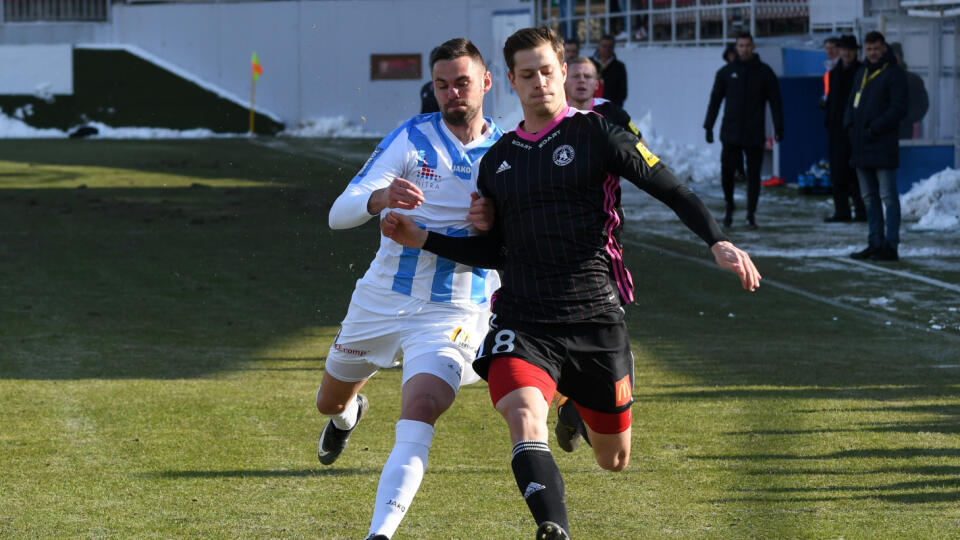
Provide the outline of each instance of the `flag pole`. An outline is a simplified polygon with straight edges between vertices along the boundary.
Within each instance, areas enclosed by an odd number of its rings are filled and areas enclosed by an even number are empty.
[[[249,127],[248,138],[252,138],[254,134],[254,121],[255,113],[254,109],[255,95],[255,89],[256,79],[255,74],[251,73],[251,95],[249,117]]]

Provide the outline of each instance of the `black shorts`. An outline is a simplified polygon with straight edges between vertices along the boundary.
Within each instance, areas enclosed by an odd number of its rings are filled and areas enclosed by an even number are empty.
[[[491,319],[489,331],[473,365],[474,370],[487,381],[490,362],[497,357],[516,357],[544,369],[557,383],[557,390],[580,405],[602,413],[617,414],[629,409],[633,401],[634,363],[627,330],[621,311],[615,311],[589,322],[573,323],[525,323],[507,320],[503,317],[494,315]]]

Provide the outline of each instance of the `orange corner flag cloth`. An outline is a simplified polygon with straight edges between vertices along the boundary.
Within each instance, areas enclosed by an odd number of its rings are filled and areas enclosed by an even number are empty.
[[[257,53],[253,52],[251,60],[251,67],[253,80],[255,81],[259,79],[263,72],[263,68],[259,61]]]

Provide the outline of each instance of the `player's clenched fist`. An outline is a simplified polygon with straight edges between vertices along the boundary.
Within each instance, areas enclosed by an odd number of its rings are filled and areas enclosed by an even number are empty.
[[[409,216],[395,212],[389,212],[381,219],[380,226],[382,232],[385,236],[406,247],[415,248],[422,248],[427,238],[427,231],[417,226],[416,224]]]
[[[492,228],[495,214],[492,202],[488,199],[482,197],[474,191],[471,195],[471,202],[468,213],[467,218],[479,231],[488,231]]]
[[[738,248],[728,241],[722,241],[716,243],[710,248],[718,265],[723,268],[737,273],[741,280],[743,288],[752,291],[756,290],[759,286],[761,275],[749,256],[746,252]]]
[[[377,190],[371,194],[368,204],[368,212],[371,214],[377,214],[385,208],[412,210],[420,206],[425,200],[423,192],[414,184],[402,178],[395,178],[388,187]]]

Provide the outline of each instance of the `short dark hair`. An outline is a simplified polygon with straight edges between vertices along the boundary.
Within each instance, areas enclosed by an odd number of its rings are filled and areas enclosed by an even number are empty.
[[[564,45],[570,44],[575,45],[579,48],[580,47],[580,43],[578,39],[574,38],[569,38],[571,39],[565,39],[564,41]]]
[[[885,38],[883,34],[878,31],[870,31],[864,38],[864,43],[881,43],[886,44]]]
[[[600,41],[607,40],[611,41],[615,43],[616,39],[615,38],[612,34],[605,34],[601,36]]]
[[[517,31],[506,39],[503,49],[504,57],[508,70],[512,72],[515,65],[514,56],[517,51],[531,49],[538,47],[544,44],[550,45],[552,49],[557,56],[559,62],[562,64],[564,60],[563,40],[554,30],[544,27],[537,28],[524,28]]]
[[[753,43],[754,39],[751,33],[747,31],[744,31],[737,34],[736,37],[737,40],[742,39],[749,39]]]
[[[823,42],[824,45],[829,44],[836,46],[839,46],[840,42],[840,40],[836,37],[827,37]]]
[[[485,63],[481,54],[475,45],[469,39],[460,37],[448,40],[433,50],[430,55],[430,65],[431,71],[438,60],[439,61],[453,60],[465,56],[475,60],[485,69]]]

